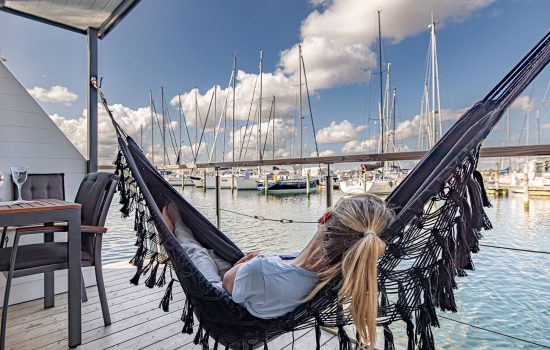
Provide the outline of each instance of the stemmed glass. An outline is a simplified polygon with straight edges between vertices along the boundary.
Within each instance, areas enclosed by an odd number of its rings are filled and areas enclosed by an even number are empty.
[[[23,200],[21,196],[21,188],[27,179],[28,167],[24,166],[10,166],[13,182],[17,185],[18,191],[18,197],[17,202],[23,202]]]

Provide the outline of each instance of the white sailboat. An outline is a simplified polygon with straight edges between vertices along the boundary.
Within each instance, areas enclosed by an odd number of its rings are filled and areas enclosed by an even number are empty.
[[[380,195],[389,194],[394,189],[398,182],[398,174],[395,176],[390,176],[386,174],[386,164],[384,164],[381,172],[375,172],[369,181],[365,178],[359,179],[353,179],[340,182],[340,190],[346,193],[368,193]],[[378,10],[379,38],[379,63],[380,85],[380,100],[379,109],[380,131],[379,150],[381,154],[390,147],[389,139],[386,135],[390,125],[392,110],[390,106],[390,63],[387,64],[386,86],[384,91],[383,85],[382,72],[382,46],[381,35],[380,12]],[[395,130],[393,130],[393,136],[392,145],[395,152]],[[367,167],[363,167],[364,174],[367,174]],[[395,89],[393,98],[395,103]],[[392,128],[395,129],[395,121]]]
[[[391,193],[395,187],[398,182],[394,179],[386,176],[382,173],[376,173],[371,180],[359,179],[354,179],[340,182],[340,189],[345,193],[369,193],[379,195],[383,195]]]

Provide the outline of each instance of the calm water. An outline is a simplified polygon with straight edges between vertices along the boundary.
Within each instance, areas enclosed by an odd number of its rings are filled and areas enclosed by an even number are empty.
[[[474,256],[475,270],[466,277],[458,279],[459,288],[456,292],[458,314],[446,313],[445,316],[550,346],[550,256],[483,247],[480,252]],[[521,195],[507,198],[493,199],[493,208],[486,209],[494,225],[494,230],[485,232],[481,243],[527,249],[550,251],[550,199],[531,199],[529,213],[524,212]],[[262,221],[222,211],[222,230],[240,246],[243,251],[286,252],[297,251],[306,244],[315,232],[315,224],[284,224],[277,222]],[[307,198],[303,195],[282,197],[276,196],[265,197],[254,191],[237,192],[232,196],[230,191],[222,191],[221,207],[238,212],[278,219],[283,218],[304,221],[315,221],[325,210],[325,194],[321,192]],[[451,349],[538,349],[538,347],[445,320],[440,318],[441,328],[433,330],[438,348]],[[110,229],[104,244],[104,262],[131,258],[135,251],[132,219],[121,220],[118,204],[114,203],[106,224]],[[215,191],[203,192],[197,189],[185,187],[184,197],[215,223]],[[393,331],[398,344],[406,346],[406,338]],[[336,199],[342,195],[337,189],[334,193]],[[397,324],[392,329],[399,328]]]

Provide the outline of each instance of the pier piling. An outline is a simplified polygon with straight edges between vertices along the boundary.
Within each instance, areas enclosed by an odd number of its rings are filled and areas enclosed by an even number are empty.
[[[268,176],[266,173],[264,180],[264,194],[267,195],[268,193]]]
[[[499,162],[496,163],[495,174],[495,190],[497,194],[498,196],[499,194],[499,189],[500,191],[499,182],[500,178],[499,177]]]
[[[185,183],[185,173],[182,172],[181,183],[182,192],[184,191]]]
[[[310,174],[309,169],[306,174],[306,195],[309,196],[310,192]]]
[[[327,208],[331,207],[332,205],[332,194],[333,190],[332,177],[330,174],[330,164],[327,164],[327,174],[325,180],[327,195],[326,202]]]
[[[216,194],[215,192],[216,202],[216,220],[218,229],[222,228],[221,227],[220,206],[220,186],[219,171],[217,167],[215,170],[215,188]]]
[[[206,170],[203,170],[202,186],[203,192],[206,192],[206,180],[207,182],[206,178],[207,174]]]
[[[529,183],[528,168],[527,164],[528,163],[524,164],[523,175],[523,195],[524,209],[525,211],[529,211]]]

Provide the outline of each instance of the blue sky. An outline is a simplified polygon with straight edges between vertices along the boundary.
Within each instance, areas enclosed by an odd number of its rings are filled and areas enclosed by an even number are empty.
[[[233,52],[238,56],[238,69],[249,75],[247,82],[238,80],[241,85],[236,103],[245,110],[249,103],[250,85],[258,71],[259,49],[264,49],[264,72],[274,74],[263,81],[272,85],[272,78],[280,78],[276,87],[263,86],[266,90],[281,98],[281,120],[276,129],[282,141],[276,147],[278,156],[289,156],[295,110],[291,111],[295,94],[294,65],[298,59],[291,50],[301,41],[304,46],[304,59],[312,91],[312,105],[317,131],[326,127],[320,150],[333,154],[375,150],[360,141],[375,137],[376,125],[367,122],[369,112],[374,119],[378,97],[378,76],[366,77],[368,70],[377,71],[376,9],[382,7],[382,30],[384,45],[384,61],[391,61],[392,87],[396,86],[398,123],[412,119],[419,113],[429,36],[428,28],[430,11],[434,7],[438,26],[438,53],[442,108],[453,116],[483,97],[508,71],[550,28],[550,2],[542,0],[510,1],[470,0],[462,2],[398,1],[382,6],[357,0],[204,1],[144,0],[99,45],[99,69],[110,104],[120,104],[116,111],[134,133],[146,122],[149,89],[153,90],[156,105],[160,106],[160,86],[164,86],[168,102],[180,92],[186,101],[194,100],[193,87],[199,86],[200,114],[205,116],[212,86],[216,84],[225,90],[231,73]],[[0,55],[6,58],[8,67],[27,89],[46,93],[57,84],[68,89],[38,101],[44,109],[81,149],[85,144],[82,114],[86,101],[86,40],[84,36],[0,12]],[[550,76],[548,67],[525,93],[524,103],[512,110],[513,139],[518,142],[528,102],[531,109],[531,143],[536,142],[535,111],[539,109],[541,124],[550,128],[550,104],[542,102]],[[502,145],[503,128],[491,135],[487,144]],[[313,151],[311,131],[308,127],[305,139],[307,155]],[[107,159],[111,135],[106,130],[102,137],[106,150],[102,153]],[[416,146],[416,139],[411,137],[400,142],[412,149]],[[265,97],[263,119],[268,115],[271,96]],[[547,128],[542,128],[542,142],[550,142]],[[191,124],[193,106],[188,105],[185,110]],[[237,127],[245,126],[242,112],[238,117]],[[169,106],[173,118],[178,113],[174,106]]]

